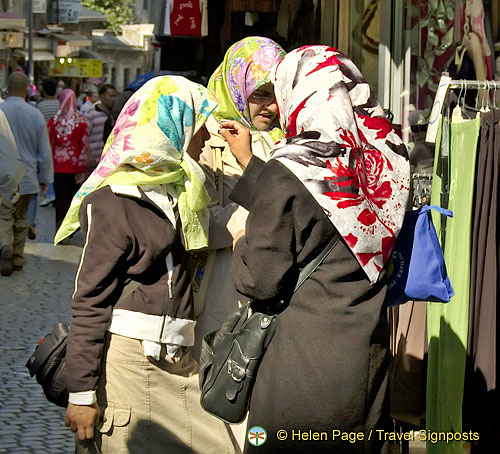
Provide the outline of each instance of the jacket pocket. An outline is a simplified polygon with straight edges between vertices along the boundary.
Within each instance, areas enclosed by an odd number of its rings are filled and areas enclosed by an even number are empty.
[[[130,435],[130,424],[132,409],[132,407],[124,405],[108,402],[108,406],[105,408],[104,413],[103,423],[100,429],[102,437],[102,451],[104,454],[109,453],[127,453],[128,449],[127,445]]]

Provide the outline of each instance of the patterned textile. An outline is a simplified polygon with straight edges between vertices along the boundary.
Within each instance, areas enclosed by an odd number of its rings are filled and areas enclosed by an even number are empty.
[[[268,38],[260,37],[247,37],[233,44],[226,53],[223,61],[211,77],[207,87],[214,92],[221,102],[213,115],[217,121],[236,120],[255,131],[257,130],[252,124],[248,108],[248,97],[258,88],[270,82],[269,75],[273,66],[283,58],[285,51],[275,42]],[[277,127],[269,132],[274,142],[283,137],[282,131]]]
[[[409,190],[409,162],[406,148],[384,116],[384,112],[358,69],[350,60],[335,49],[325,46],[305,46],[288,53],[271,74],[271,80],[274,84],[281,125],[287,136],[273,150],[271,159],[277,159],[296,175],[324,210],[355,256],[371,282],[376,282],[382,268],[389,256],[402,224]]]
[[[209,197],[204,187],[205,176],[201,168],[186,152],[192,138],[202,126],[218,103],[207,89],[180,76],[161,76],[150,80],[127,101],[106,143],[101,160],[97,167],[82,186],[76,195],[61,227],[55,236],[55,243],[59,242],[77,229],[79,225],[78,212],[84,197],[95,190],[108,184],[151,186],[165,184],[175,194],[187,249],[196,249],[208,246],[208,211],[206,207],[209,201]]]
[[[74,129],[81,123],[86,122],[82,115],[78,113],[75,93],[70,89],[65,89],[59,94],[60,109],[55,116],[54,121],[54,127],[58,137],[59,141],[64,142],[69,140]]]
[[[63,136],[55,129],[55,121],[56,117],[52,117],[47,124],[47,128],[52,151],[54,170],[55,173],[67,173],[74,174],[86,172],[86,167],[89,149],[88,144],[88,129],[87,122],[82,118],[74,128],[69,135]]]

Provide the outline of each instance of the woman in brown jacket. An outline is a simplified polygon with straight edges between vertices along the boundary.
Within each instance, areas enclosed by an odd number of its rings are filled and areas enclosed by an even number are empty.
[[[65,422],[82,443],[93,438],[103,453],[175,453],[234,453],[234,448],[224,423],[201,410],[196,363],[189,352],[194,342],[194,313],[187,250],[206,247],[208,243],[208,196],[204,188],[204,173],[196,162],[209,135],[204,125],[206,119],[217,103],[208,90],[181,77],[164,76],[152,79],[130,98],[119,117],[98,166],[77,193],[56,238],[56,243],[71,234],[80,224],[86,239],[76,280],[66,358],[67,387],[70,393]]]

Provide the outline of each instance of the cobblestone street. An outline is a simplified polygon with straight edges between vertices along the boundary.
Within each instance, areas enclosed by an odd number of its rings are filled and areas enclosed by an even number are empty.
[[[39,207],[37,218],[37,238],[33,241],[27,240],[25,251],[26,263],[22,271],[13,273],[10,277],[0,277],[0,327],[2,338],[0,349],[0,453],[70,454],[74,452],[73,434],[64,424],[65,410],[48,402],[35,378],[31,378],[25,364],[40,338],[48,333],[58,321],[69,321],[71,296],[73,289],[74,278],[81,254],[83,239],[81,232],[76,233],[69,245],[53,246],[52,241],[54,230],[54,207]]]

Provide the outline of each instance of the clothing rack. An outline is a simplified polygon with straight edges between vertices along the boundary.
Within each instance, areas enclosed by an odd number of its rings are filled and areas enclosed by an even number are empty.
[[[451,80],[449,84],[448,88],[460,88],[483,89],[500,89],[500,81],[492,81],[486,80],[482,81],[478,80],[463,80],[457,79],[459,80]]]
[[[446,101],[450,88],[458,88],[484,90],[500,89],[500,81],[478,80],[472,80],[458,79],[449,81],[443,104],[443,108],[442,135],[440,151],[441,161],[442,182],[440,202],[441,207],[447,208],[449,200],[449,187],[450,183],[449,166],[450,145],[449,140],[450,112],[449,104]],[[442,247],[444,248],[445,233],[446,229],[447,217],[443,215],[441,217],[441,233]],[[443,73],[445,77],[449,73]]]
[[[432,180],[432,174],[430,173],[426,173],[414,172],[412,175],[412,179],[415,180]]]

